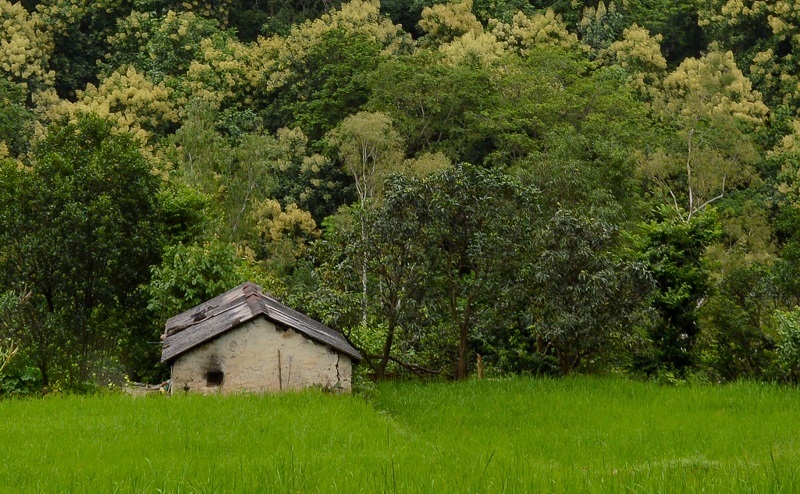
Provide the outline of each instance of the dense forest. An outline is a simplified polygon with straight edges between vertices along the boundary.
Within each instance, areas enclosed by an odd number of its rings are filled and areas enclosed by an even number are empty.
[[[298,1],[50,0],[0,1],[0,347],[0,394],[91,389],[129,380],[159,382],[169,373],[158,361],[164,320],[246,280],[255,281],[288,304],[343,332],[365,357],[362,369],[379,379],[397,374],[464,379],[473,373],[558,375],[612,372],[661,381],[800,380],[800,67],[792,53],[800,48],[800,3],[790,0],[621,0],[615,3],[569,0],[408,0]]]

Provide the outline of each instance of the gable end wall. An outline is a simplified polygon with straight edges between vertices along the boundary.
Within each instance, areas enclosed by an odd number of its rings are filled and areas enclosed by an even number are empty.
[[[214,339],[177,357],[172,366],[172,393],[187,392],[207,394],[217,393],[254,392],[275,392],[285,390],[295,390],[315,386],[349,392],[351,388],[352,367],[350,358],[326,345],[318,343],[291,329],[280,329],[273,323],[263,317],[259,317],[225,333]],[[221,378],[221,384],[215,385],[214,380]]]

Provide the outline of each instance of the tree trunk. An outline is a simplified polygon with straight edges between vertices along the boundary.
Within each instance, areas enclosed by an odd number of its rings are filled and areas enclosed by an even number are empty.
[[[462,322],[459,326],[459,344],[458,353],[459,357],[457,369],[457,379],[462,380],[466,379],[467,373],[467,346],[468,326],[468,322]]]
[[[384,343],[383,350],[379,364],[375,369],[376,375],[376,380],[385,380],[386,370],[391,357],[391,350],[393,343],[396,325],[393,321],[390,321],[385,342]]]

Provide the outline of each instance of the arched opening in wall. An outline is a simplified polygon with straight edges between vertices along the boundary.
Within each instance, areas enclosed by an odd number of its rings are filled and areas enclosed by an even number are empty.
[[[221,370],[216,369],[212,370],[208,370],[206,373],[206,380],[207,386],[218,386],[222,385],[224,378],[224,374]]]

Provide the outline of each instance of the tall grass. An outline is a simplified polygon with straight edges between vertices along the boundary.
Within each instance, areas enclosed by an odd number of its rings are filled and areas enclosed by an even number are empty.
[[[715,387],[667,388],[621,380],[579,378],[562,380],[521,379],[459,383],[388,383],[380,385],[369,401],[357,396],[335,396],[312,392],[267,396],[132,398],[126,396],[62,397],[22,401],[0,401],[0,492],[577,492],[800,492],[800,390],[749,383]]]
[[[490,383],[472,382],[461,385],[388,385],[380,388],[379,403],[401,423],[413,430],[424,431],[428,443],[448,447],[439,457],[449,471],[458,470],[458,465],[491,490],[521,492],[534,490],[624,492],[777,491],[800,492],[800,394],[796,390],[756,384],[690,388],[666,388],[628,381],[581,378],[562,380],[520,379]],[[462,480],[460,487],[472,485]]]

